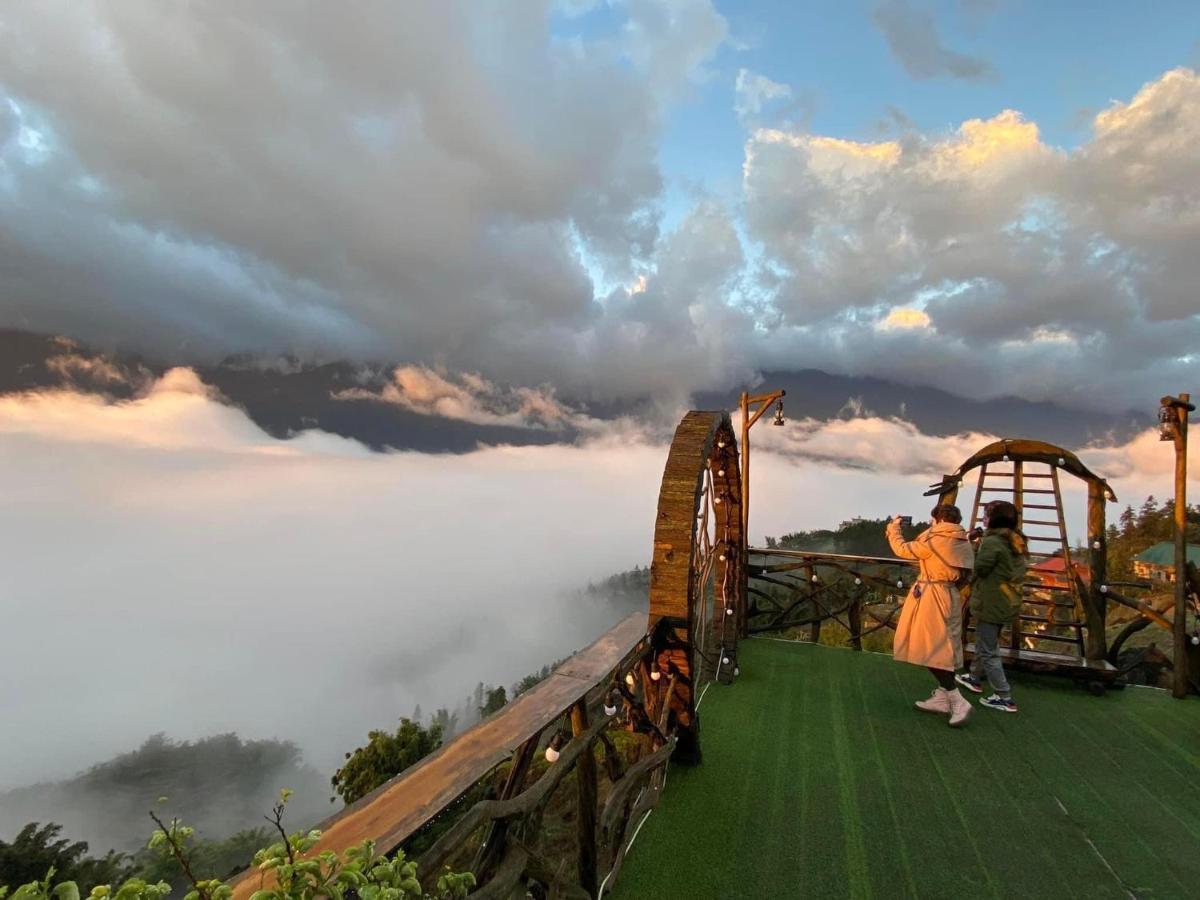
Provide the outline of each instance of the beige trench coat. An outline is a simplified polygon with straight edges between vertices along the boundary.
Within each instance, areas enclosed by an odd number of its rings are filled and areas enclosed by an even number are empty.
[[[894,659],[912,664],[946,670],[956,670],[963,665],[962,642],[963,603],[955,583],[962,569],[969,571],[973,568],[974,553],[964,529],[958,524],[936,523],[910,543],[903,540],[898,522],[894,520],[887,525],[887,535],[892,551],[901,558],[918,560],[919,578],[904,601],[894,640]]]

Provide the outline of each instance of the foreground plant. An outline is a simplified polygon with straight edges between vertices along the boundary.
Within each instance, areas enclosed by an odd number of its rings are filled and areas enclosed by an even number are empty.
[[[390,858],[376,853],[374,841],[365,841],[340,855],[332,850],[310,855],[322,834],[317,830],[287,834],[282,823],[283,813],[291,792],[284,790],[268,819],[280,834],[281,840],[255,853],[253,864],[259,872],[263,886],[252,894],[250,900],[315,900],[322,897],[337,900],[356,896],[362,900],[459,900],[466,897],[476,884],[473,873],[455,873],[447,869],[428,890],[417,879],[417,865],[400,851]],[[157,826],[148,844],[150,850],[175,861],[192,887],[182,900],[232,900],[233,889],[221,879],[202,879],[195,876],[190,851],[195,831],[174,818],[168,823],[151,811],[150,815]],[[10,894],[9,887],[0,886],[0,900],[82,900],[77,884],[72,881],[54,882],[55,869],[51,868],[42,880],[22,885]],[[110,885],[95,886],[86,900],[163,900],[172,889],[164,880],[153,883],[131,877],[115,889]]]

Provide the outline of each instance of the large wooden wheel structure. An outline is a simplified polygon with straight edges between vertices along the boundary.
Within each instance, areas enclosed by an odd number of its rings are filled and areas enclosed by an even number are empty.
[[[645,691],[656,698],[656,707],[667,713],[670,731],[678,735],[676,759],[686,762],[700,761],[697,706],[701,686],[710,680],[731,681],[737,668],[737,639],[744,626],[745,567],[738,450],[729,415],[723,412],[693,411],[686,414],[678,426],[669,451],[658,500],[651,570],[649,622],[653,653],[643,674]]]

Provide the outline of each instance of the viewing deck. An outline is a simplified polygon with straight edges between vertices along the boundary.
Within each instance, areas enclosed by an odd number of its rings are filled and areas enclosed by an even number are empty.
[[[1200,896],[1200,701],[1174,701],[1167,692],[1133,687],[1094,698],[1061,678],[1016,675],[1013,690],[1022,710],[1016,716],[978,707],[964,729],[950,729],[942,717],[914,710],[912,701],[927,696],[934,682],[925,671],[879,655],[769,639],[751,639],[741,644],[741,674],[734,686],[711,685],[700,707],[704,763],[694,768],[671,766],[661,801],[642,827],[611,896],[624,900],[649,897],[730,898],[962,898],[995,897],[1179,898]]]

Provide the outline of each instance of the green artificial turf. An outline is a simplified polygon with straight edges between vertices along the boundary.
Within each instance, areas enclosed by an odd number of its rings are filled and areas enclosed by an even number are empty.
[[[1133,687],[1094,698],[1065,680],[1011,675],[1020,711],[1016,716],[978,707],[963,729],[950,729],[943,718],[911,707],[935,686],[927,672],[882,655],[761,639],[742,643],[740,676],[734,686],[711,685],[700,705],[703,764],[694,768],[671,766],[662,800],[641,829],[612,895],[627,898],[965,898],[987,897],[1200,898],[1200,700],[1175,701],[1165,692]]]

